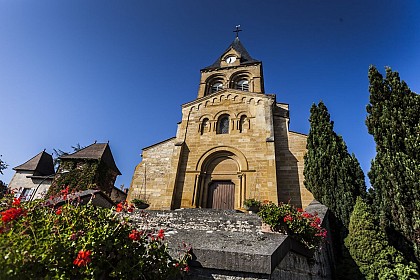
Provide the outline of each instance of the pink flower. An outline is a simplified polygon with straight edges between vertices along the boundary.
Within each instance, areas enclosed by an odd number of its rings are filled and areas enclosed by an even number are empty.
[[[327,230],[326,230],[322,228],[319,232],[315,234],[315,236],[319,236],[325,239],[327,236]]]
[[[140,238],[143,232],[142,231],[138,231],[134,229],[133,229],[129,235],[129,238],[134,241],[140,240]]]
[[[293,221],[293,217],[290,215],[286,215],[284,218],[284,222]]]
[[[13,206],[19,206],[21,202],[21,199],[19,198],[14,198],[12,205]]]
[[[310,213],[304,212],[303,212],[302,216],[305,218],[309,219],[313,217]]]
[[[76,233],[72,233],[70,237],[68,238],[71,240],[76,240],[77,238],[77,234]]]
[[[320,225],[319,224],[315,222],[311,222],[310,225],[312,227],[316,229],[320,229]]]
[[[123,210],[123,206],[122,203],[118,203],[120,204],[117,204],[116,210],[117,212],[121,212]]]
[[[62,207],[60,207],[56,210],[55,214],[56,212],[56,215],[61,215],[62,211]]]
[[[91,251],[89,250],[80,250],[76,258],[73,262],[73,264],[80,267],[85,266],[89,263],[91,262],[91,257],[90,259]]]
[[[3,223],[7,223],[18,218],[23,215],[24,215],[25,211],[21,208],[10,208],[6,210],[0,213],[0,214],[2,217],[2,219]]]
[[[158,232],[157,238],[163,240],[164,238],[164,230],[162,229],[161,228]]]
[[[66,200],[67,198],[67,196],[69,192],[69,186],[66,187],[66,188],[60,191],[60,192],[63,196],[63,200]]]

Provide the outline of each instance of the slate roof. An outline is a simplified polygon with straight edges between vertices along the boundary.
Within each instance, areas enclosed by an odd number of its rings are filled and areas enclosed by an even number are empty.
[[[64,155],[60,157],[61,160],[74,159],[86,159],[101,160],[110,168],[116,171],[119,176],[121,173],[117,167],[108,143],[94,143],[74,153],[68,155]]]
[[[50,175],[55,173],[54,167],[53,160],[52,156],[44,151],[43,151],[38,154],[24,163],[20,165],[13,168],[13,170],[18,171],[33,171],[34,175],[38,175],[43,176]]]
[[[238,52],[241,56],[240,65],[250,64],[254,63],[258,63],[262,62],[251,57],[245,48],[242,44],[239,39],[239,37],[236,37],[229,47],[225,50],[221,56],[211,65],[202,69],[203,70],[209,70],[217,68],[220,68],[220,66],[222,59],[223,54],[227,52],[232,48]]]

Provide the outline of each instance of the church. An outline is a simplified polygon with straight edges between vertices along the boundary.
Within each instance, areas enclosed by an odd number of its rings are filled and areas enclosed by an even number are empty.
[[[265,93],[262,61],[252,58],[241,42],[237,34],[234,40],[213,64],[202,69],[198,93],[196,99],[182,105],[182,120],[178,124],[176,136],[144,148],[142,152],[142,161],[136,166],[128,194],[128,202],[136,198],[146,200],[152,209],[205,208],[228,209],[244,209],[243,200],[252,198],[260,201],[289,202],[297,207],[305,208],[313,200],[313,196],[304,186],[303,180],[304,156],[306,149],[306,135],[289,130],[289,105],[276,101],[276,95]]]

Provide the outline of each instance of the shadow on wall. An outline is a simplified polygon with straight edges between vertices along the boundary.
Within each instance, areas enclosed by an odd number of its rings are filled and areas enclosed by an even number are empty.
[[[282,202],[288,203],[289,202],[296,207],[302,208],[302,196],[300,188],[299,176],[298,167],[298,161],[294,155],[289,151],[282,151],[281,159],[280,164],[280,168],[278,168],[278,200]],[[285,163],[287,164],[285,167]]]
[[[277,185],[278,202],[289,202],[295,206],[301,208],[302,206],[302,197],[299,179],[298,160],[290,151],[288,124],[288,111],[277,106],[273,119],[275,146]]]
[[[180,159],[178,162],[177,170],[178,168],[177,176],[175,182],[175,186],[174,191],[172,197],[171,209],[177,209],[181,208],[181,203],[182,199],[183,189],[185,179],[187,164],[188,159],[190,151],[188,147],[184,142],[181,147],[180,155]]]

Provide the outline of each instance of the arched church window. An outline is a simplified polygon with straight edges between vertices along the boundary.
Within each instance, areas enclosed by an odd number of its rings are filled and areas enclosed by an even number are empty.
[[[239,123],[239,129],[240,133],[243,133],[248,127],[248,122],[247,117],[246,115],[242,115],[240,118]]]
[[[214,93],[223,89],[223,85],[222,82],[218,81],[212,84],[210,89],[210,93]]]
[[[209,131],[209,122],[208,118],[206,118],[202,121],[201,128],[201,135],[202,135],[207,132]]]
[[[228,134],[229,132],[229,115],[225,114],[220,116],[217,125],[217,134]]]
[[[236,89],[244,91],[249,91],[249,84],[248,80],[244,79],[240,79],[236,84]]]

